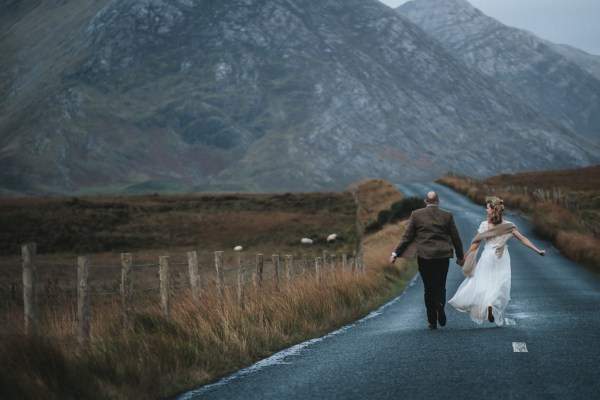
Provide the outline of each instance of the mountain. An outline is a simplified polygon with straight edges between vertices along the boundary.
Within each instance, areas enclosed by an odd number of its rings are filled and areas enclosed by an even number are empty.
[[[569,52],[564,46],[553,45],[529,32],[505,26],[496,20],[487,16],[464,0],[413,0],[396,9],[398,13],[408,18],[433,36],[470,66],[479,70],[498,81],[508,90],[515,94],[550,118],[554,118],[584,138],[596,143],[600,142],[600,81],[594,71],[600,65],[582,54],[577,54],[574,49]]]
[[[598,147],[574,137],[572,130],[539,112],[488,76],[467,65],[419,27],[376,0],[226,0],[114,0],[45,2],[30,0],[10,0],[0,5],[0,74],[0,186],[5,194],[62,194],[210,191],[276,191],[339,190],[360,179],[376,177],[399,182],[434,178],[450,170],[480,177],[501,173],[582,166],[599,162]]]
[[[600,56],[588,53],[572,46],[561,44],[557,44],[547,41],[543,42],[555,51],[559,53],[583,69],[594,77],[600,80]]]

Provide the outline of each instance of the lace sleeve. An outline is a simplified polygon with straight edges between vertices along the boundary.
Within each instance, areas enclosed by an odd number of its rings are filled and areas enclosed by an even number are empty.
[[[481,233],[487,231],[488,227],[487,221],[482,221],[478,229],[477,228],[478,233]]]

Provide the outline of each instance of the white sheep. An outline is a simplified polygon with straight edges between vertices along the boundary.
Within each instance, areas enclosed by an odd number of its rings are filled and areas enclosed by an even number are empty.
[[[327,238],[327,242],[335,242],[335,241],[337,238],[337,234],[333,233],[335,234],[330,234]]]
[[[243,250],[243,247],[239,245],[234,247],[234,251],[239,251]]]
[[[309,238],[302,238],[301,241],[302,244],[312,244],[313,242],[313,240]]]

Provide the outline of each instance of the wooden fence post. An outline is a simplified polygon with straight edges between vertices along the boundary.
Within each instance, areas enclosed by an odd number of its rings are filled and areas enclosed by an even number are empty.
[[[38,314],[37,291],[36,255],[36,243],[28,243],[23,245],[22,246],[22,258],[23,280],[23,285],[25,328],[25,333],[28,335],[32,335],[38,333]]]
[[[161,304],[162,311],[167,317],[170,313],[170,281],[169,264],[170,256],[159,256],[159,270],[160,282]]]
[[[89,277],[90,261],[88,256],[80,256],[78,259],[78,298],[77,319],[78,323],[77,334],[78,344],[83,345],[89,341],[90,329],[90,313],[89,304],[90,300],[89,287]]]
[[[302,257],[302,266],[303,264],[302,270],[302,274],[305,275],[306,275],[308,267],[308,260],[306,254],[303,254]]]
[[[363,273],[365,272],[365,267],[364,263],[363,254],[361,253],[360,252],[358,256],[359,260],[360,272]]]
[[[321,260],[321,258],[320,257],[316,257],[315,260],[315,275],[317,283],[321,282],[320,281]]]
[[[240,252],[238,263],[238,307],[239,311],[244,310],[245,306],[244,302],[245,300],[245,254]]]
[[[225,291],[224,273],[223,268],[223,251],[215,251],[215,266],[217,274],[217,285],[219,293],[219,303],[221,308],[224,309]]]
[[[291,280],[291,276],[293,265],[293,260],[292,255],[287,255],[285,256],[286,262],[286,280],[288,285],[289,285]]]
[[[258,278],[258,284],[261,288],[263,284],[263,277],[264,259],[263,254],[257,254],[256,257],[256,271]]]
[[[133,284],[131,279],[132,263],[132,253],[121,253],[121,264],[122,270],[121,285],[120,289],[122,302],[123,324],[123,329],[129,330],[133,328],[131,317],[132,292]]]
[[[201,277],[199,273],[199,268],[196,251],[190,251],[192,252],[187,252],[188,266],[190,285],[194,297],[197,302],[201,298]]]
[[[323,250],[322,264],[323,270],[326,270],[328,267],[328,263],[329,259],[328,258],[328,254],[327,250]]]
[[[344,253],[342,256],[342,267],[345,271],[348,267],[347,256],[348,255]]]
[[[277,291],[279,288],[279,270],[280,266],[279,257],[278,255],[272,255],[272,260],[274,267],[275,283],[275,287]]]

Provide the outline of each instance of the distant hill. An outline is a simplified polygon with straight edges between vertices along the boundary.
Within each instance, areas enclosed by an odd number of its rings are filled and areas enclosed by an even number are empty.
[[[556,45],[541,39],[529,32],[504,25],[473,7],[465,0],[415,0],[404,4],[396,10],[421,27],[455,53],[469,66],[477,69],[501,83],[504,87],[550,118],[554,118],[589,142],[597,145],[600,141],[600,82],[598,73],[600,69],[600,57],[594,57],[577,49]]]
[[[395,182],[432,179],[450,170],[480,177],[506,172],[585,166],[599,161],[598,143],[582,136],[600,114],[569,124],[548,114],[460,58],[419,27],[376,0],[308,0],[296,3],[285,0],[173,0],[67,1],[53,2],[10,0],[0,6],[0,194],[54,194],[222,191],[282,191],[339,190],[362,178],[376,177]],[[582,72],[580,86],[595,84]]]

